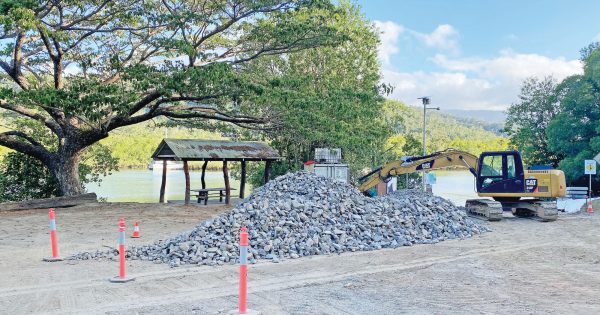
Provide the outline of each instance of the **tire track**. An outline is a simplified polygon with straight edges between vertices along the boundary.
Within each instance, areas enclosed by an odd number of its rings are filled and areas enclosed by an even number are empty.
[[[123,310],[185,302],[234,296],[237,291],[237,265],[213,268],[199,268],[193,267],[178,269],[162,270],[135,274],[137,281],[129,286],[115,286],[108,283],[106,278],[86,279],[49,284],[13,288],[0,290],[0,304],[9,304],[16,299],[27,299],[46,293],[54,292],[55,296],[69,296],[74,291],[95,291],[106,294],[110,291],[121,299],[95,305],[77,305],[71,300],[63,302],[59,313],[84,311],[97,313],[113,310]],[[471,250],[461,255],[449,255],[434,257],[418,258],[411,261],[385,265],[372,265],[373,255],[383,257],[392,253],[400,254],[401,250],[373,252],[335,256],[323,256],[316,259],[287,261],[283,264],[277,265],[263,263],[252,266],[252,272],[257,279],[250,282],[249,293],[256,293],[282,290],[292,288],[324,284],[341,281],[349,277],[361,276],[389,272],[405,272],[427,268],[436,264],[442,264],[489,255],[499,255],[552,245],[553,242],[516,245],[510,248],[500,249],[496,247]],[[287,272],[282,276],[276,269],[290,270],[305,269],[310,271],[293,273]],[[323,260],[332,260],[336,263],[325,264],[326,268],[321,268]],[[170,288],[165,295],[165,287]],[[180,277],[185,277],[185,281],[181,281]],[[155,296],[147,296],[154,292]],[[397,255],[400,260],[403,255]],[[203,285],[198,288],[197,283]],[[340,262],[340,257],[345,258]],[[143,291],[142,295],[137,290]]]

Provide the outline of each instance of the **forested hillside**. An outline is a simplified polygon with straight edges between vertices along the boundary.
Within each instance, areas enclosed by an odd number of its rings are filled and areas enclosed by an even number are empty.
[[[487,130],[487,126],[482,122],[475,121],[471,119],[462,119],[437,111],[427,111],[427,153],[452,148],[467,151],[477,155],[484,151],[505,150],[509,144],[507,138],[500,134]],[[422,108],[407,106],[400,102],[388,100],[385,105],[386,119],[393,129],[395,134],[387,141],[388,150],[398,156],[405,155],[420,155],[422,151],[422,135],[423,115]]]

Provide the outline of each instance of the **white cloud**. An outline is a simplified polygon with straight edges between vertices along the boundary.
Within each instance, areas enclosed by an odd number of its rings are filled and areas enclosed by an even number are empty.
[[[375,26],[379,31],[380,44],[378,48],[378,56],[383,65],[390,65],[391,56],[400,52],[399,43],[402,33],[407,33],[429,47],[433,47],[439,49],[455,54],[459,52],[458,38],[459,34],[455,28],[448,24],[439,25],[430,33],[423,33],[413,30],[407,29],[403,26],[392,21],[379,21],[374,21]]]
[[[399,52],[398,41],[400,36],[404,31],[404,27],[391,21],[374,21],[375,26],[377,27],[380,32],[379,36],[380,38],[380,45],[378,49],[378,54],[379,58],[383,64],[389,64],[391,56]]]
[[[473,72],[484,78],[496,80],[513,81],[520,82],[529,77],[534,76],[541,77],[551,75],[559,80],[582,71],[582,66],[579,60],[566,60],[563,58],[551,58],[536,54],[519,54],[509,50],[502,50],[499,56],[490,59],[476,58],[466,58],[450,59],[444,55],[438,54],[432,59],[435,63],[446,70],[455,71]]]
[[[500,110],[504,109],[502,104],[504,100],[499,95],[501,91],[490,82],[488,80],[475,78],[469,78],[466,74],[458,72],[425,72],[421,71],[413,72],[397,72],[390,70],[383,70],[382,73],[384,82],[390,83],[394,86],[394,90],[390,98],[402,100],[408,104],[420,104],[417,98],[423,96],[430,96],[432,100],[432,105],[439,106],[443,109],[481,109]]]
[[[432,103],[448,109],[480,109],[503,110],[516,101],[523,80],[531,76],[542,77],[552,75],[558,80],[574,74],[582,73],[582,64],[577,60],[567,60],[563,58],[552,58],[537,54],[522,54],[509,50],[501,50],[497,56],[491,58],[471,57],[460,57],[459,32],[449,24],[438,25],[431,33],[422,33],[404,27],[391,21],[375,21],[376,27],[381,31],[380,36],[379,58],[383,66],[383,82],[392,84],[395,88],[391,98],[402,100],[409,104],[419,104],[417,98],[426,95],[432,97]],[[406,72],[396,71],[391,63],[391,56],[400,52],[401,40],[409,36],[429,47],[435,48],[440,52],[430,59],[439,69],[432,71],[422,71]],[[516,35],[509,34],[508,39],[517,39]],[[600,41],[600,33],[596,38]]]
[[[595,37],[594,35],[593,41],[599,41],[600,43],[600,33],[598,33]]]
[[[449,51],[454,53],[458,53],[459,49],[458,44],[459,32],[452,26],[448,24],[443,24],[437,26],[435,30],[428,34],[415,31],[410,31],[415,37],[423,42],[428,46],[437,48]]]
[[[562,58],[551,58],[535,54],[519,54],[509,51],[502,51],[499,56],[490,59],[476,58],[463,58],[451,59],[444,55],[436,55],[432,60],[442,69],[434,72],[398,72],[390,70],[382,70],[383,81],[396,86],[391,98],[402,100],[410,104],[418,104],[416,98],[425,95],[432,96],[432,104],[443,108],[462,109],[478,109],[503,110],[517,99],[522,81],[526,78],[533,76],[541,77],[551,75],[559,80],[574,74],[582,73],[582,64],[577,60],[566,60]]]

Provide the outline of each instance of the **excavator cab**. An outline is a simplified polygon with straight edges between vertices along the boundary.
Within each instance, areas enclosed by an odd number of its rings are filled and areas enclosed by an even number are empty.
[[[485,152],[481,154],[478,163],[478,173],[476,179],[477,192],[482,193],[517,193],[524,192],[524,171],[521,157],[519,151],[502,151],[500,152]]]

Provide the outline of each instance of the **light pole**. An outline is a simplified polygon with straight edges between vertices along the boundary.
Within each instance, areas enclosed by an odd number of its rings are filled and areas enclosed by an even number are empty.
[[[426,152],[426,113],[428,109],[439,110],[441,109],[438,107],[428,107],[426,106],[430,104],[430,98],[426,96],[423,97],[417,98],[422,100],[423,110],[423,153],[424,157],[427,153]],[[426,170],[422,169],[422,187],[424,191],[426,190],[425,175],[425,171]]]

